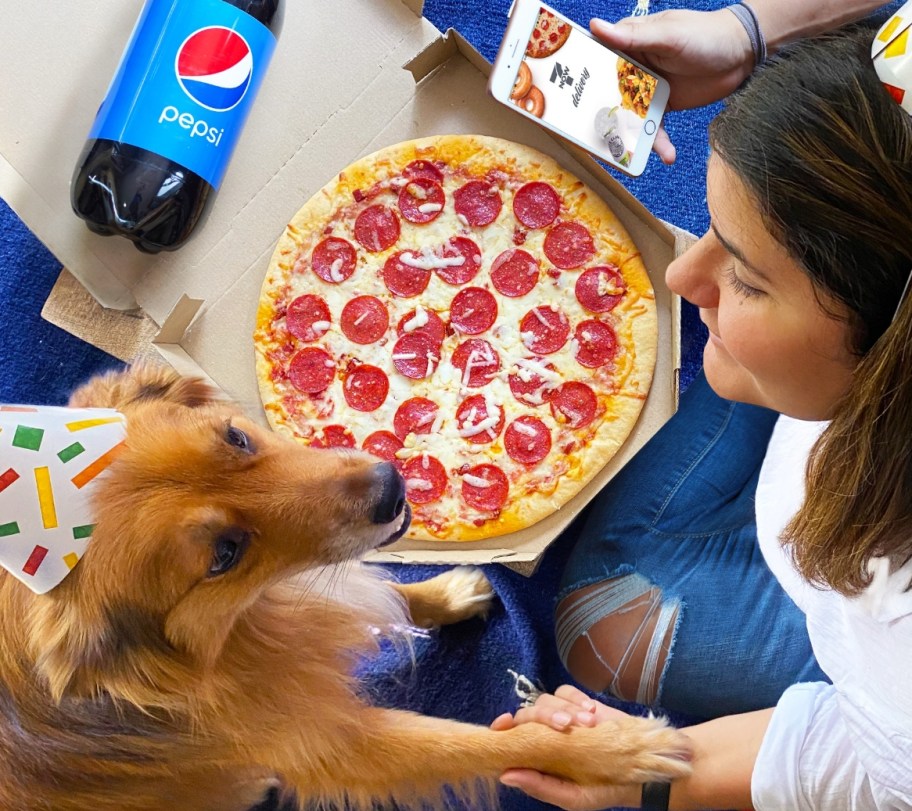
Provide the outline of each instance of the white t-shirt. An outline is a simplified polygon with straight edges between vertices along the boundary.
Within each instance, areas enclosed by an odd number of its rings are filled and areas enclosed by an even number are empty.
[[[912,562],[891,574],[887,560],[873,560],[871,585],[858,597],[848,598],[833,591],[815,588],[800,577],[788,552],[777,539],[804,499],[806,461],[811,448],[826,424],[779,417],[762,468],[756,498],[757,527],[760,546],[772,572],[807,617],[808,632],[818,663],[834,684],[816,683],[797,684],[786,691],[776,707],[764,738],[752,778],[752,796],[755,810],[878,811],[912,809],[912,589]]]

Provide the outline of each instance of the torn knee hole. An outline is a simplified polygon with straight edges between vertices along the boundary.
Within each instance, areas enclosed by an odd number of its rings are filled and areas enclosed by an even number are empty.
[[[565,666],[574,678],[589,689],[609,692],[621,699],[647,704],[654,704],[658,696],[661,677],[671,652],[671,646],[681,602],[676,599],[663,600],[662,591],[640,574],[630,573],[585,587],[566,597],[558,606],[556,628],[559,651]]]

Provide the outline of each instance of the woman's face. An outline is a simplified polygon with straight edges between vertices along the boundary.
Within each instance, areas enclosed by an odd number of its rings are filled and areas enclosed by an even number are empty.
[[[851,354],[849,326],[824,312],[807,275],[766,230],[757,207],[741,180],[717,155],[710,157],[707,179],[707,199],[712,228],[699,242],[670,265],[665,276],[669,287],[699,308],[701,318],[711,334],[704,350],[704,369],[711,387],[723,398],[764,406],[796,418],[817,420],[829,418],[837,401],[849,387],[858,358]],[[842,312],[834,303],[820,299],[831,312]]]

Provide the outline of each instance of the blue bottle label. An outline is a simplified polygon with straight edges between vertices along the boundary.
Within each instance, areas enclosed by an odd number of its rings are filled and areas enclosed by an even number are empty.
[[[96,117],[88,138],[123,142],[163,156],[201,176],[217,190],[276,46],[276,38],[266,26],[237,8],[219,0],[147,0],[117,72]]]

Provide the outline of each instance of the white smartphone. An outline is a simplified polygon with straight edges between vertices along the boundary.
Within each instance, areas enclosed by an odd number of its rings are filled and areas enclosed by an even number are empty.
[[[610,50],[582,28],[538,0],[515,0],[488,85],[489,93],[497,100],[581,147],[625,173],[636,176],[643,172],[667,103],[670,89],[667,81],[625,55]]]

